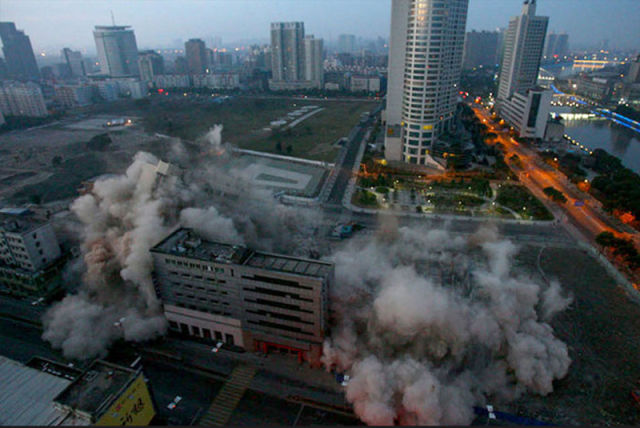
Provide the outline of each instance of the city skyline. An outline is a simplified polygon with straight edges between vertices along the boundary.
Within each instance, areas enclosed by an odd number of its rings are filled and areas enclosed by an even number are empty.
[[[112,11],[117,25],[132,25],[141,48],[172,47],[189,39],[221,37],[225,43],[269,42],[269,22],[284,21],[304,21],[309,33],[330,42],[336,41],[339,35],[345,33],[367,38],[389,37],[391,0],[351,0],[347,2],[335,0],[295,2],[288,0],[275,0],[267,2],[248,0],[232,2],[219,0],[174,2],[166,1],[132,3],[121,1],[94,1],[89,9],[85,3],[73,0],[50,2],[43,9],[41,1],[0,0],[3,20],[16,22],[16,26],[30,36],[36,52],[59,52],[63,46],[94,53],[95,48],[91,42],[91,31],[95,25],[110,25]],[[550,17],[549,31],[568,33],[575,48],[597,44],[608,38],[610,47],[623,49],[634,48],[633,44],[640,36],[640,30],[634,23],[640,20],[640,9],[633,7],[634,0],[615,0],[616,6],[596,0],[566,0],[561,3],[556,0],[539,0],[539,13]],[[518,13],[522,2],[518,0],[470,0],[467,30],[491,30],[506,26],[510,17]],[[339,10],[341,14],[332,14],[331,19],[325,19],[328,10]],[[580,7],[581,19],[575,19],[575,7]],[[240,20],[248,24],[240,27],[231,24]],[[598,25],[615,21],[616,25]],[[184,24],[187,20],[190,24],[186,30]]]

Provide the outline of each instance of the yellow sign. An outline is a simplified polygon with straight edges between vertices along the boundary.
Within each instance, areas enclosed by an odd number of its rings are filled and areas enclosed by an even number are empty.
[[[424,125],[423,128],[423,130],[431,130],[433,129],[433,125]]]
[[[147,386],[141,373],[140,375],[106,412],[96,423],[96,425],[107,426],[127,425],[142,426],[148,425],[155,415],[155,412]]]

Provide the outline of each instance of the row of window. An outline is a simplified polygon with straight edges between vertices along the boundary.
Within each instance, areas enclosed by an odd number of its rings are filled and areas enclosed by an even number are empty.
[[[180,302],[174,302],[175,306],[196,311],[218,315],[227,316],[231,316],[231,313],[214,309],[210,307],[204,307],[192,304],[188,304]]]
[[[223,340],[223,333],[219,331],[211,331],[210,329],[197,327],[198,326],[191,326],[184,323],[179,323],[175,321],[170,320],[169,325],[170,329],[180,332],[186,335],[194,336],[210,340],[214,340],[218,342]],[[234,336],[230,334],[225,334],[225,342],[230,345],[234,345]]]
[[[224,269],[217,267],[213,267],[209,265],[191,262],[185,262],[168,258],[165,258],[165,263],[169,265],[181,266],[186,268],[197,269],[210,272],[214,271],[217,273],[224,273]]]

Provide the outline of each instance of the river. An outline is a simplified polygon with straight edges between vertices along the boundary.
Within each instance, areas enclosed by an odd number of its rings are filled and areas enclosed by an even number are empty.
[[[600,118],[590,119],[564,120],[565,128],[565,133],[587,147],[592,150],[600,148],[621,159],[622,163],[627,167],[640,175],[640,133],[636,132],[614,123],[609,120]]]

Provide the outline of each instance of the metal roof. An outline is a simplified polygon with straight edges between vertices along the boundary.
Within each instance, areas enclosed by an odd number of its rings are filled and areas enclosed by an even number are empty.
[[[71,383],[71,381],[60,377],[31,368],[10,359],[0,356],[0,425],[11,425],[15,426],[34,425],[44,426],[61,424],[68,413],[59,410],[54,407],[53,399]]]

